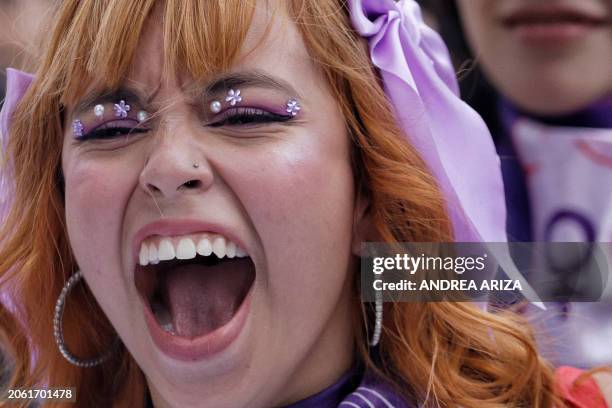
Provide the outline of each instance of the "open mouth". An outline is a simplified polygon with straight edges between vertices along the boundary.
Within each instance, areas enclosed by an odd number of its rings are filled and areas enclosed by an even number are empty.
[[[255,280],[255,267],[250,257],[242,250],[230,241],[219,235],[199,234],[195,236],[171,237],[156,236],[146,240],[141,244],[140,261],[135,270],[135,285],[145,304],[150,310],[160,328],[173,336],[190,339],[206,336],[230,322],[244,301]]]

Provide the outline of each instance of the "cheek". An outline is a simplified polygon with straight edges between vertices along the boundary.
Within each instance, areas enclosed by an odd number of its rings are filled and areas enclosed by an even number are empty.
[[[101,266],[115,261],[118,256],[119,241],[123,214],[129,195],[133,189],[135,172],[130,169],[129,160],[113,160],[85,157],[65,158],[63,167],[66,186],[66,218],[69,237],[76,259],[86,274],[88,270],[96,271]]]
[[[457,0],[457,6],[460,16],[462,25],[473,48],[479,48],[479,43],[483,41],[487,38],[487,34],[492,32],[495,26],[495,18],[490,10],[490,4],[486,5],[490,0],[484,0],[486,3],[481,0]]]
[[[131,300],[126,290],[129,286],[125,276],[122,272],[121,251],[121,233],[126,203],[134,188],[137,173],[134,169],[135,158],[116,158],[112,160],[105,156],[64,154],[63,165],[66,189],[66,218],[69,240],[77,263],[100,306],[118,332],[125,333],[131,330],[125,309]]]
[[[337,246],[341,247],[350,240],[350,226],[352,218],[353,184],[352,175],[348,155],[337,155],[317,149],[302,148],[294,151],[280,153],[275,161],[267,167],[266,176],[270,187],[268,191],[275,199],[274,205],[270,206],[269,196],[259,195],[258,200],[265,205],[264,220],[284,235],[284,246],[292,248],[295,254],[300,253],[306,256],[315,255],[307,253],[309,248],[324,252]],[[303,248],[299,252],[294,249]]]
[[[282,141],[274,146],[251,152],[240,159],[240,174],[233,174],[237,184],[232,187],[242,202],[262,243],[271,279],[269,283],[273,290],[272,299],[282,299],[296,303],[296,299],[311,299],[310,294],[318,296],[324,291],[337,292],[326,298],[334,299],[345,278],[349,258],[353,215],[354,183],[350,160],[348,137],[341,126],[327,131],[322,129]]]

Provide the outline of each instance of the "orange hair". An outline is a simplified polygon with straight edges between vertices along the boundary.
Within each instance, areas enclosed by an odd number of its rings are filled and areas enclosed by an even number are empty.
[[[109,361],[97,367],[84,369],[70,365],[57,351],[52,332],[53,306],[65,281],[76,269],[65,226],[63,195],[58,182],[62,144],[62,106],[77,100],[83,83],[90,83],[94,75],[115,88],[126,74],[144,26],[154,6],[154,0],[64,0],[61,5],[33,83],[14,114],[7,154],[12,159],[15,191],[10,212],[1,233],[0,264],[0,288],[10,292],[15,308],[0,307],[0,326],[4,332],[3,341],[16,362],[10,387],[30,387],[40,384],[77,387],[77,406],[143,406],[146,393],[145,378],[128,351],[121,348]],[[398,303],[386,305],[382,340],[375,360],[368,352],[363,310],[355,281],[355,323],[364,328],[355,339],[356,350],[369,367],[387,378],[412,401],[445,407],[488,408],[507,406],[551,407],[555,401],[552,368],[539,357],[531,330],[516,315],[484,313],[469,303]],[[380,240],[387,242],[452,242],[451,226],[441,192],[425,164],[401,132],[369,58],[365,42],[351,28],[344,0],[293,0],[287,4],[289,14],[298,27],[314,62],[320,67],[344,115],[353,147],[354,172],[358,185],[371,201],[370,211]],[[198,79],[229,68],[239,54],[253,14],[254,3],[237,0],[166,0],[164,10],[164,49],[167,70],[180,66]],[[79,356],[99,356],[111,343],[114,332],[90,292],[82,285],[70,295],[64,318],[64,334],[70,349]]]

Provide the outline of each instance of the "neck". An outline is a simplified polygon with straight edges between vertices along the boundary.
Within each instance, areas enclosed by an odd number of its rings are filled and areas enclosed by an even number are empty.
[[[309,397],[316,394],[335,383],[347,373],[355,363],[355,354],[353,318],[354,306],[350,286],[347,286],[336,307],[324,331],[302,361],[284,387],[287,393],[282,400],[277,401],[276,406],[286,406],[304,400]],[[351,283],[347,279],[347,285]]]

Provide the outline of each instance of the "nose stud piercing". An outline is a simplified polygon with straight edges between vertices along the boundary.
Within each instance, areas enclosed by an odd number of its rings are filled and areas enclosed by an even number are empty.
[[[199,164],[197,163],[193,163],[193,168],[199,168]]]

